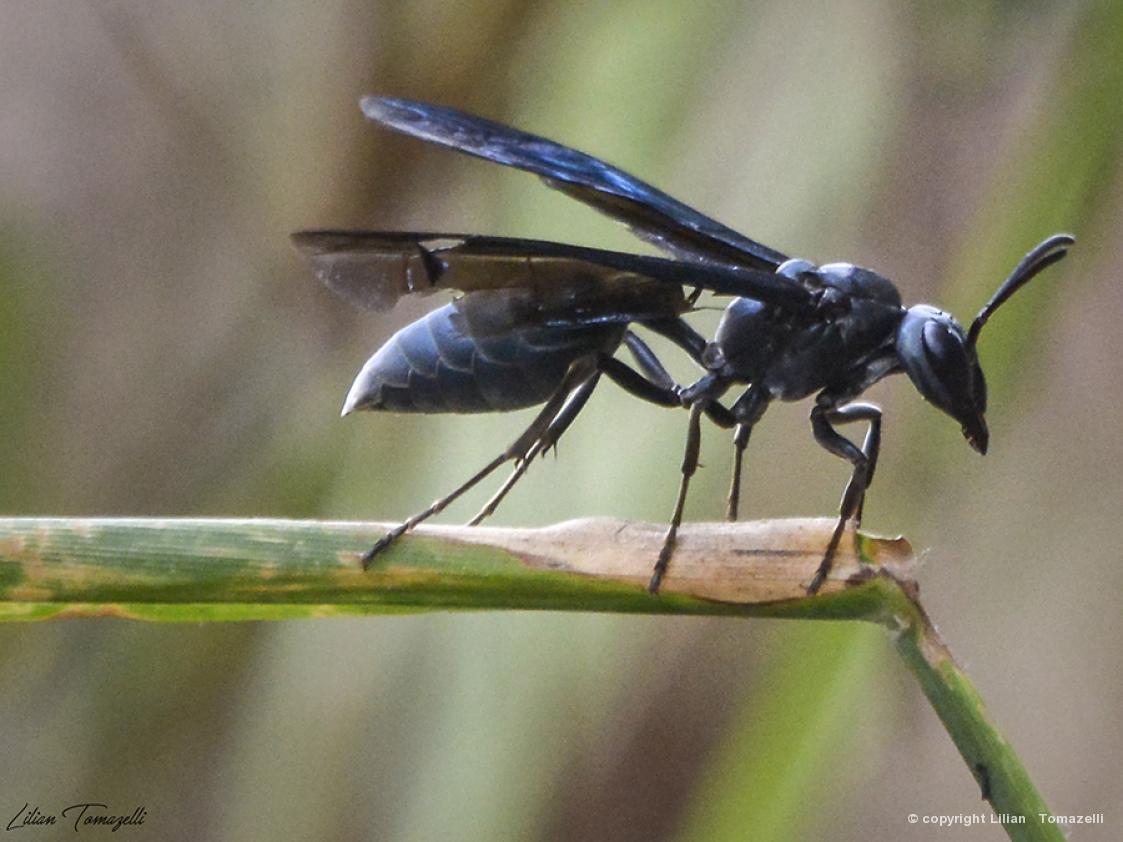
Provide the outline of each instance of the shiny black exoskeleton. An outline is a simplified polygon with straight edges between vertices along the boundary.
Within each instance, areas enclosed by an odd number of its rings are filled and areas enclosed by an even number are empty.
[[[368,118],[412,136],[540,175],[546,183],[628,224],[632,230],[676,259],[649,257],[536,241],[473,235],[331,231],[300,232],[293,239],[327,285],[357,305],[386,310],[402,296],[452,288],[465,294],[396,333],[363,367],[345,401],[344,414],[361,409],[418,412],[502,411],[545,403],[524,434],[467,482],[390,532],[363,557],[364,565],[416,524],[440,511],[508,460],[516,468],[472,523],[490,514],[535,458],[553,446],[579,413],[603,374],[637,397],[665,406],[690,409],[680,492],[648,590],[657,591],[672,555],[691,476],[698,466],[701,415],[734,432],[735,459],[727,516],[737,518],[742,460],[753,427],[772,401],[815,397],[810,419],[814,437],[824,448],[853,465],[835,530],[807,590],[813,594],[823,584],[846,523],[859,524],[864,496],[873,476],[880,442],[881,412],[876,406],[852,401],[884,376],[905,371],[922,396],[955,420],[974,449],[987,452],[986,386],[974,347],[981,329],[993,311],[1036,274],[1065,255],[1074,238],[1061,234],[1046,239],[1020,262],[966,331],[951,315],[925,304],[905,308],[894,284],[870,270],[839,262],[822,266],[786,256],[723,226],[621,170],[566,146],[451,109],[403,100],[368,97],[361,104]],[[684,350],[705,372],[685,388],[675,382],[632,325],[663,335]],[[732,297],[712,342],[705,341],[684,319],[702,290]],[[837,425],[867,421],[867,433],[861,447],[838,433]],[[613,356],[622,343],[633,357],[634,368]],[[735,386],[742,391],[728,407],[720,399]]]
[[[574,361],[593,355],[616,352],[626,328],[613,324],[571,328],[512,324],[506,332],[478,334],[473,328],[474,299],[468,297],[441,307],[398,331],[364,365],[345,400],[343,414],[358,410],[386,410],[394,412],[467,413],[516,410],[545,402],[558,388]]]
[[[756,384],[773,399],[799,400],[823,388],[842,387],[864,377],[857,371],[867,367],[877,351],[892,353],[892,343],[885,342],[893,333],[903,314],[899,293],[889,281],[874,273],[845,263],[816,267],[804,260],[791,260],[780,266],[777,273],[816,287],[819,294],[816,318],[796,324],[782,312],[749,298],[735,299],[727,308],[718,327],[707,367],[737,382]]]

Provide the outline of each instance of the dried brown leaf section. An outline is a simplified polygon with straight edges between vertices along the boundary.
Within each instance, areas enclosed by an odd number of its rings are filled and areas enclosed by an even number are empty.
[[[660,591],[672,593],[731,603],[754,604],[801,598],[820,563],[835,524],[833,518],[768,520],[732,523],[691,523],[681,527],[674,555]],[[503,549],[533,568],[574,573],[645,586],[665,535],[665,527],[656,524],[599,518],[568,521],[541,529],[507,529],[476,527],[432,527],[418,529],[419,535]],[[853,533],[845,536],[838,549],[831,574],[820,592],[826,594],[842,591],[849,582],[863,581],[880,568],[903,580],[910,581],[915,562],[911,546],[904,538],[884,539]]]

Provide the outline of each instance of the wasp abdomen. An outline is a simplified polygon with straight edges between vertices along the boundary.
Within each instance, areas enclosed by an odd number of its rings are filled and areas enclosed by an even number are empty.
[[[359,409],[431,413],[471,413],[513,410],[543,403],[558,389],[569,366],[578,359],[602,351],[611,352],[621,340],[625,328],[619,324],[571,326],[506,326],[503,311],[489,312],[484,326],[466,306],[467,298],[437,309],[398,331],[367,361],[353,383],[344,405],[343,415]]]

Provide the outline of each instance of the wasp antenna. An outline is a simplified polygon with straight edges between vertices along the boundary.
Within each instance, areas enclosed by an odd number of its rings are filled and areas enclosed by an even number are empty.
[[[1075,243],[1075,237],[1066,233],[1051,235],[1025,255],[983,308],[979,312],[968,331],[966,343],[968,348],[973,348],[983,327],[991,315],[1018,290],[1044,269],[1065,257],[1069,246]]]

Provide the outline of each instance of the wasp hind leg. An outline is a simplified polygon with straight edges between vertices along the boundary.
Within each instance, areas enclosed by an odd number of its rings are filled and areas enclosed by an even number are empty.
[[[392,545],[403,535],[424,521],[440,512],[504,464],[512,460],[526,461],[528,456],[559,416],[563,414],[571,394],[578,392],[591,380],[595,381],[596,375],[593,358],[585,358],[572,364],[566,374],[560,387],[550,398],[525,431],[507,448],[483,468],[464,483],[388,532],[365,553],[361,557],[361,563],[364,570],[369,568],[375,557]],[[504,487],[507,491],[521,473],[509,480]]]
[[[545,455],[551,447],[555,447],[558,440],[583,409],[599,380],[601,372],[597,370],[586,380],[570,392],[562,407],[549,422],[545,429],[517,459],[515,468],[504,483],[479,512],[468,522],[468,526],[475,526],[494,513],[507,494],[527,471],[532,461],[539,455]]]
[[[493,513],[510,490],[526,472],[536,455],[545,454],[553,447],[583,409],[602,374],[606,375],[629,393],[646,401],[665,407],[680,407],[679,388],[651,349],[631,331],[626,331],[623,341],[643,373],[637,372],[626,364],[608,354],[601,354],[597,359],[596,370],[591,377],[572,390],[564,404],[542,433],[518,459],[516,466],[503,485],[468,525],[477,525]]]

